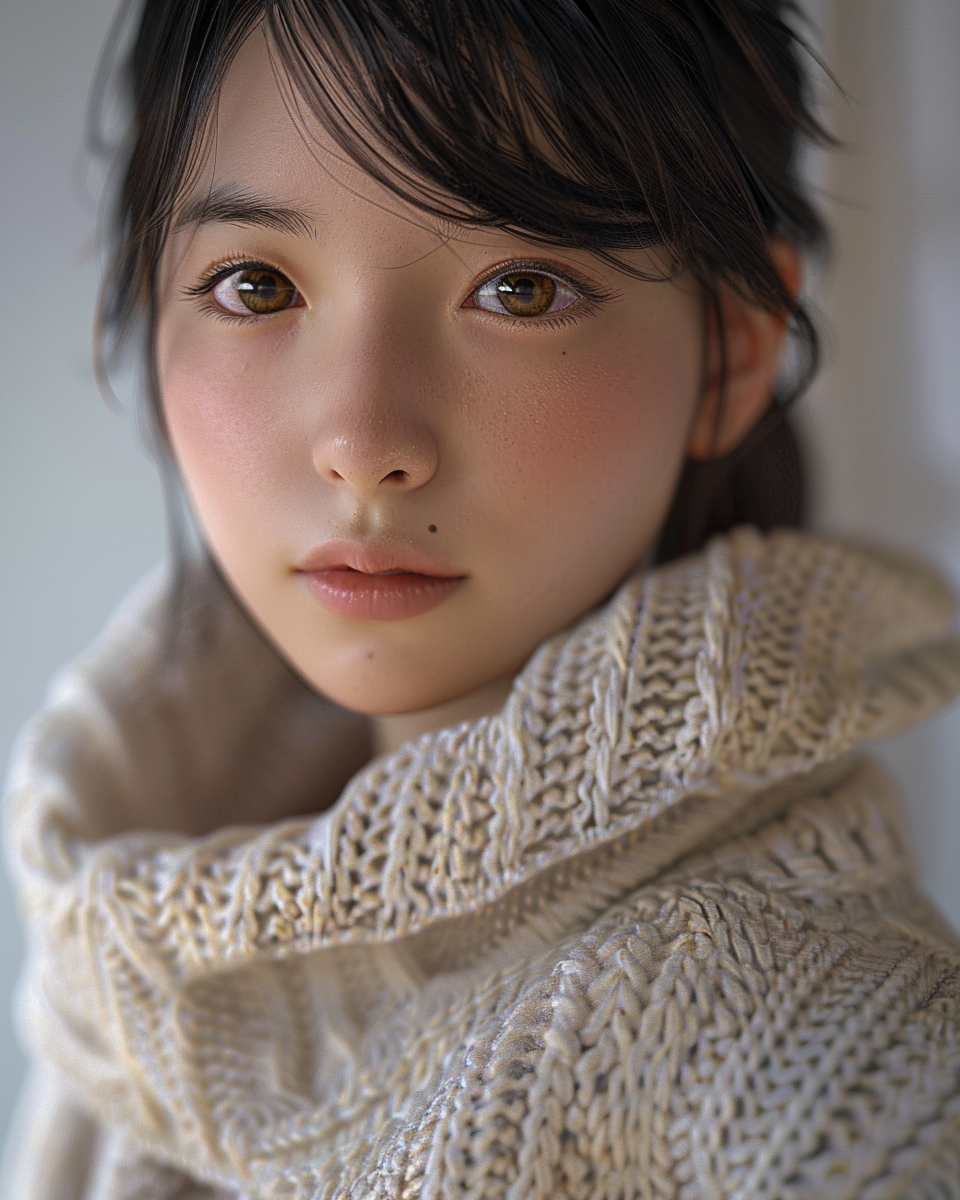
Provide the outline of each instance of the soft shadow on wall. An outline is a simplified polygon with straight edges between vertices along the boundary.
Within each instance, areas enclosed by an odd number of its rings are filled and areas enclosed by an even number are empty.
[[[843,148],[818,156],[812,166],[835,242],[834,257],[819,291],[828,324],[825,371],[799,409],[813,468],[812,517],[818,527],[873,541],[893,543],[931,559],[960,584],[960,71],[960,7],[955,0],[810,0],[805,6],[822,31],[824,55],[846,92],[845,99],[824,87],[824,116]],[[960,837],[960,705],[956,705],[882,747],[880,753],[902,785],[905,811],[925,886],[955,927],[960,929],[960,875],[955,869]]]

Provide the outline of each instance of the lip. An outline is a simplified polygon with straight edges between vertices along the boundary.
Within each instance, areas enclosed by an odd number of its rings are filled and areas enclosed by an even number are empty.
[[[397,620],[410,618],[431,610],[457,590],[466,577],[438,559],[414,547],[399,545],[370,546],[337,538],[308,552],[296,569],[314,598],[328,611],[339,616],[360,620]]]

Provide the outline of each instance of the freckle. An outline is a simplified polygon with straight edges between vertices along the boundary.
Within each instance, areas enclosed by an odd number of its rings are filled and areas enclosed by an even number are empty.
[[[434,533],[432,532],[437,532],[437,526],[434,524],[432,524],[428,526],[428,531]]]
[[[374,652],[372,650],[367,652],[367,656],[368,660],[373,660],[374,656]]]
[[[567,352],[565,351],[560,352],[565,356]]]

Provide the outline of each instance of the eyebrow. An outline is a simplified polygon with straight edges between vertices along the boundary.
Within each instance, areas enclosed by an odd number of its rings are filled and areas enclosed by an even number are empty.
[[[269,197],[255,195],[238,188],[227,186],[218,186],[187,201],[176,218],[175,229],[214,223],[264,227],[293,236],[317,238],[317,228],[313,217],[306,211],[293,205],[281,203]]]

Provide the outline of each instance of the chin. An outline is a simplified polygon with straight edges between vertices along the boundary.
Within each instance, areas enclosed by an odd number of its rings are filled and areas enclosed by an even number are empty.
[[[393,672],[385,671],[364,664],[334,673],[327,668],[321,672],[306,674],[307,681],[319,692],[342,707],[367,716],[386,716],[418,712],[436,707],[459,697],[477,685],[458,686],[448,681],[441,682],[428,679],[422,670]]]

